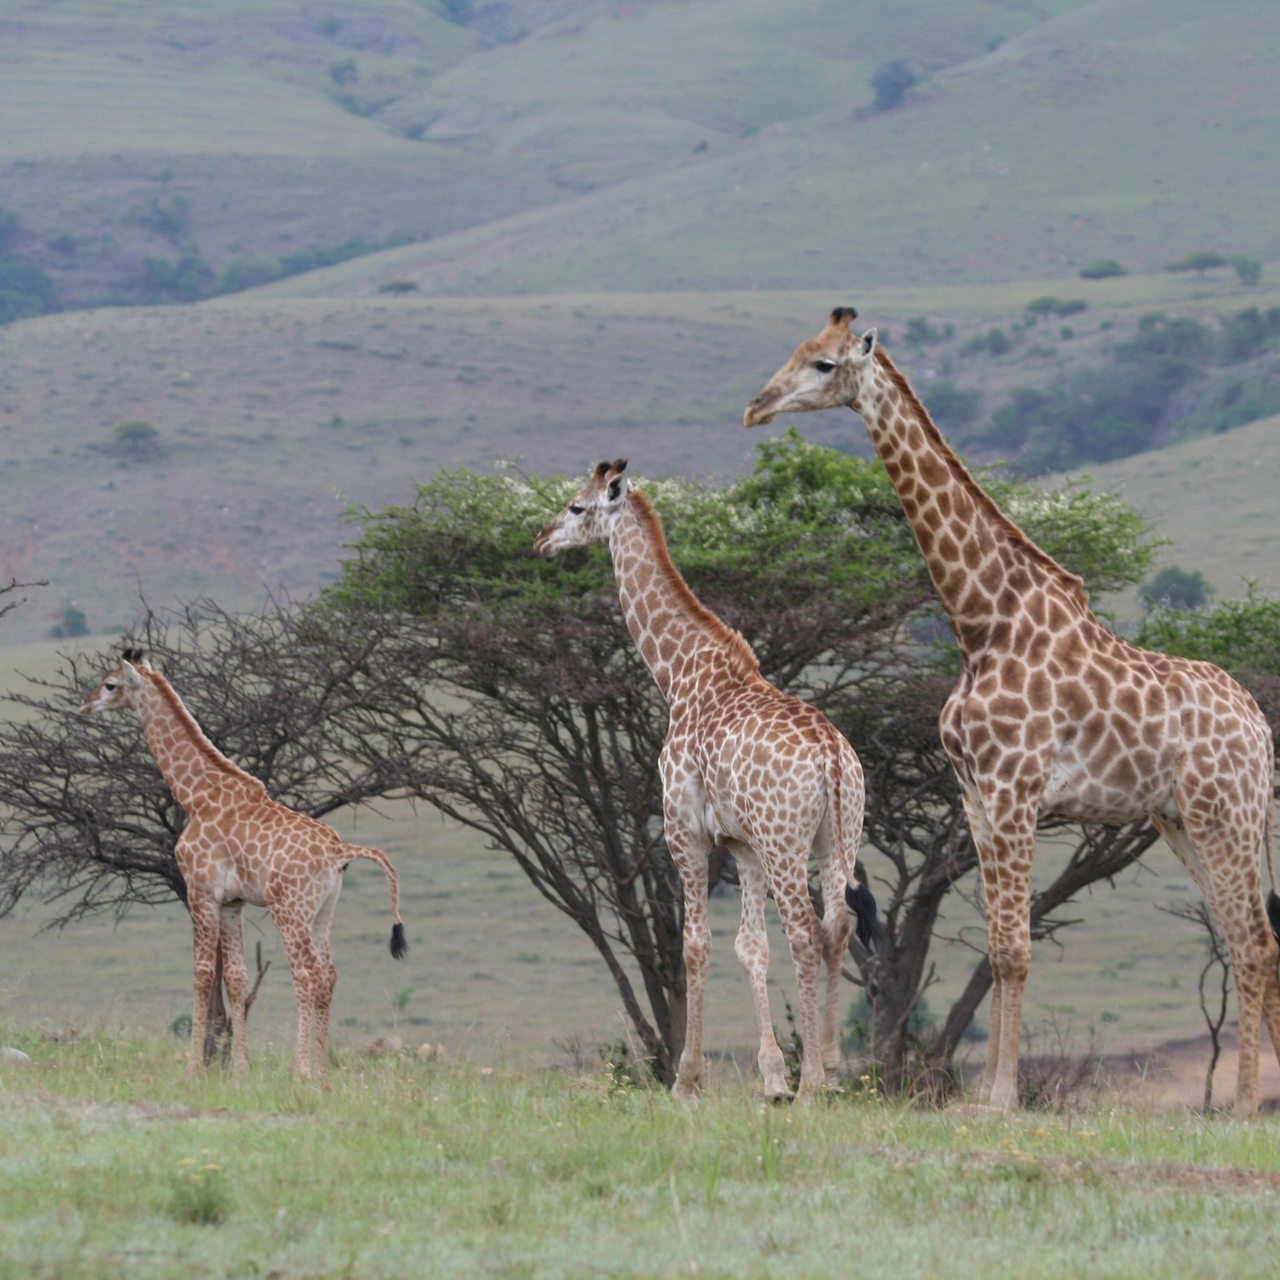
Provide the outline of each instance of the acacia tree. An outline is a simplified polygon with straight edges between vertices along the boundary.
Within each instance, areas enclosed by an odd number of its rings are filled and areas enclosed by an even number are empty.
[[[548,564],[531,556],[530,537],[579,485],[577,480],[541,484],[461,473],[423,485],[414,506],[366,514],[364,535],[313,620],[334,632],[358,630],[365,615],[401,615],[403,651],[381,650],[369,672],[362,730],[347,733],[391,755],[424,743],[417,792],[513,855],[547,899],[580,923],[607,963],[637,1035],[660,1076],[671,1080],[684,1029],[680,891],[662,842],[657,764],[666,711],[621,622],[606,550],[582,551]],[[673,557],[699,599],[752,642],[768,679],[824,708],[850,735],[869,776],[868,864],[885,912],[877,953],[854,952],[865,977],[875,982],[875,1039],[890,1080],[901,1078],[909,1051],[907,1021],[930,979],[929,948],[943,898],[963,886],[976,864],[952,771],[937,741],[936,719],[957,664],[911,535],[881,465],[806,444],[794,433],[762,445],[756,472],[725,490],[668,481],[642,483],[664,520]],[[995,485],[1001,503],[1048,549],[1102,590],[1141,580],[1154,544],[1139,518],[1113,498],[1072,486],[1047,496],[1022,487]],[[1034,903],[1037,937],[1064,926],[1058,911],[1079,889],[1124,867],[1155,838],[1146,831],[1096,829],[1079,834],[1070,864]],[[991,980],[981,956],[960,1000],[933,1034],[925,1056],[944,1068]]]

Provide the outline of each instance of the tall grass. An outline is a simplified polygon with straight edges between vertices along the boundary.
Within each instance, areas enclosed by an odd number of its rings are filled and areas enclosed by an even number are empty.
[[[242,1084],[219,1074],[187,1083],[173,1042],[84,1034],[50,1040],[0,1026],[0,1038],[29,1052],[31,1065],[0,1067],[0,1275],[45,1276],[707,1276],[1173,1276],[1270,1275],[1278,1168],[1275,1124],[1123,1110],[1012,1117],[907,1109],[856,1087],[831,1103],[786,1109],[765,1107],[749,1085],[716,1087],[692,1108],[609,1075],[498,1073],[404,1057],[338,1060],[327,1089],[293,1086],[284,1059],[261,1060]]]

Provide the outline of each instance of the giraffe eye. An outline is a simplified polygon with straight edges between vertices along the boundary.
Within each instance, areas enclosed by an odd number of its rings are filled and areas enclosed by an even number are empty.
[[[812,366],[815,370],[824,375],[830,374],[836,367],[836,363],[826,358],[819,358],[813,361]]]
[[[117,687],[117,681],[110,679],[104,681],[104,688],[109,692],[114,692]]]
[[[571,503],[568,509],[570,513],[576,516],[579,516],[585,513],[586,508],[582,505],[577,503]]]

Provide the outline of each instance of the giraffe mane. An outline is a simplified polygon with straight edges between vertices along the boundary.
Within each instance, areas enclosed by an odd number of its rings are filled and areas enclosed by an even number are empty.
[[[723,643],[733,669],[740,674],[759,674],[759,658],[741,633],[726,624],[698,600],[669,556],[666,539],[661,520],[648,498],[641,492],[633,488],[629,495],[635,512],[663,553],[661,569],[665,582],[678,594],[689,614],[696,617],[713,637]]]
[[[223,772],[245,782],[251,783],[265,793],[266,787],[260,780],[237,765],[222,753],[208,737],[167,679],[154,669],[147,669],[143,673],[160,693],[173,713],[190,734],[191,739],[205,758]]]
[[[1037,544],[1011,519],[1002,510],[975,479],[944,439],[907,379],[894,364],[881,344],[876,344],[875,355],[880,365],[928,431],[932,432],[939,453],[946,461],[953,474],[964,486],[992,525],[1002,532],[1010,544],[1023,551],[1041,566],[1056,583],[1082,606],[1088,608],[1088,596],[1081,578],[1064,567]]]

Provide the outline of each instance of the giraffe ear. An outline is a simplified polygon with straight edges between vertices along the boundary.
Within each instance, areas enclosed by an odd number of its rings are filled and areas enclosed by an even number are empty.
[[[625,491],[627,483],[620,471],[614,475],[609,482],[607,488],[607,499],[610,504],[617,503]]]
[[[860,358],[865,359],[871,356],[878,344],[878,330],[873,327],[866,330],[862,335],[858,345],[858,354]]]

